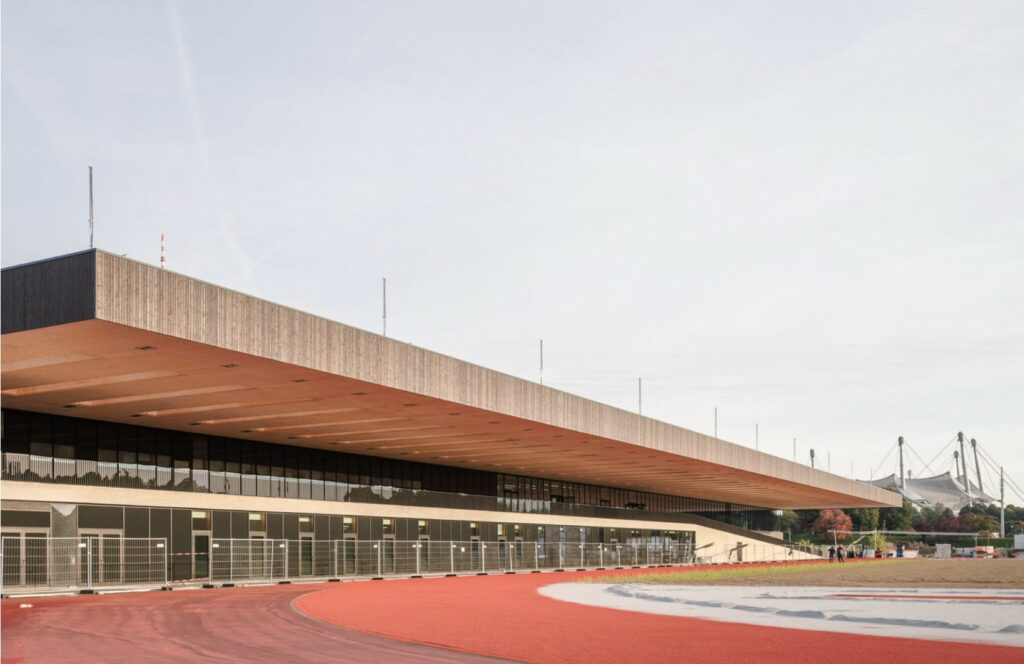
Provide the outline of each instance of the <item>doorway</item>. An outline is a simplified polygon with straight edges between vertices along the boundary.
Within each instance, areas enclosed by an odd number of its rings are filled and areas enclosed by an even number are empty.
[[[192,555],[193,563],[193,579],[212,578],[211,573],[211,562],[210,558],[211,546],[211,534],[208,530],[204,532],[193,532],[193,542]]]
[[[80,531],[80,574],[81,582],[87,584],[118,584],[124,581],[122,533],[120,531],[102,530]]]

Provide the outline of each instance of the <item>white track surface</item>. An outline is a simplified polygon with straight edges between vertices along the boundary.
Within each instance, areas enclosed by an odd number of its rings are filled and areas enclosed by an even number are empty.
[[[541,587],[538,592],[553,599],[607,608],[764,626],[932,640],[973,642],[1024,647],[1024,590],[968,589],[930,589],[733,586],[710,586],[567,583]],[[928,596],[956,597],[952,599],[929,599]],[[866,595],[870,597],[844,597],[839,595]],[[1007,599],[982,599],[1001,596]]]

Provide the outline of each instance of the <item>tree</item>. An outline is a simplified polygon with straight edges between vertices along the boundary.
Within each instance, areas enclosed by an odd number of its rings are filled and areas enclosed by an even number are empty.
[[[781,527],[784,532],[790,532],[790,539],[795,534],[803,532],[803,523],[799,516],[795,511],[790,510],[786,510],[782,512],[781,523]]]
[[[998,520],[985,513],[970,512],[966,514],[962,512],[959,518],[959,524],[963,530],[971,532],[987,532],[998,531]]]
[[[853,523],[854,529],[864,531],[875,530],[879,529],[880,514],[878,508],[867,508],[863,509],[851,509],[848,513]]]
[[[914,519],[918,514],[912,503],[904,497],[902,506],[899,508],[888,508],[879,510],[879,524],[878,528],[884,530],[911,530],[914,526]]]
[[[831,530],[837,531],[834,536],[836,540],[845,540],[849,538],[849,531],[853,530],[853,526],[851,518],[841,510],[837,510],[826,509],[820,511],[819,515],[812,525],[812,531],[824,536],[832,536]]]

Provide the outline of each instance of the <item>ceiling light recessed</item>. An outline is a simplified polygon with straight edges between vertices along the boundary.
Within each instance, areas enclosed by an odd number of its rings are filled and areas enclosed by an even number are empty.
[[[250,433],[253,431],[250,429],[244,429],[246,430],[242,430],[241,433]]]
[[[77,407],[75,403],[74,405],[73,403],[71,404],[66,404],[62,407],[67,408],[75,408]]]
[[[189,426],[200,426],[201,424],[201,422],[193,422],[189,423]]]
[[[238,366],[237,364],[231,363],[228,363],[220,365],[223,368],[237,368]]]
[[[418,405],[414,403],[404,403],[406,404],[402,404],[406,407],[414,407]]]
[[[308,379],[294,379],[290,382],[297,383],[304,383],[308,382]]]
[[[364,396],[368,394],[367,392],[363,391],[360,391],[356,392],[352,392],[352,395],[355,396]]]
[[[141,346],[137,346],[134,348],[138,350],[145,351],[153,350],[156,348],[154,346],[148,345],[139,345]]]
[[[455,413],[449,413],[450,416],[458,416],[462,414],[457,412]]]
[[[489,424],[494,425],[499,424],[499,421],[490,421]]]

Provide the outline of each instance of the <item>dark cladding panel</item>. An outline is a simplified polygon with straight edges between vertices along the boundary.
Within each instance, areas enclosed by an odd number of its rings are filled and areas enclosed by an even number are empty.
[[[3,334],[92,319],[95,315],[96,294],[95,287],[96,263],[95,252],[89,251],[4,269],[0,278],[0,326]]]
[[[294,540],[299,538],[299,515],[295,514],[284,514],[283,517],[284,524],[283,531],[283,538],[285,539]]]
[[[343,539],[344,535],[344,531],[343,516],[333,515],[329,517],[330,533],[329,539],[335,540],[336,539]]]
[[[44,511],[3,510],[0,514],[0,524],[4,527],[17,527],[50,528],[50,511]]]
[[[222,511],[213,511],[212,537],[216,539],[226,539],[231,537],[231,529],[230,512]]]
[[[316,540],[326,540],[330,539],[330,526],[329,517],[325,515],[314,515],[314,536]]]
[[[169,544],[171,533],[171,511],[167,509],[154,508],[150,510],[150,537],[166,539]]]
[[[249,535],[249,516],[247,512],[240,512],[236,511],[231,513],[231,537],[237,539],[248,539]]]
[[[282,514],[278,513],[267,513],[267,538],[272,539],[283,539],[283,521]]]
[[[124,537],[141,538],[146,538],[150,537],[149,512],[149,508],[138,508],[126,507],[124,516],[125,522],[124,531]]]
[[[79,528],[84,530],[89,529],[122,529],[124,526],[124,508],[120,507],[99,506],[89,505],[83,505],[79,507]]]
[[[192,528],[192,514],[190,510],[173,509],[172,534],[172,553],[191,553],[192,549],[192,542],[191,538]]]

